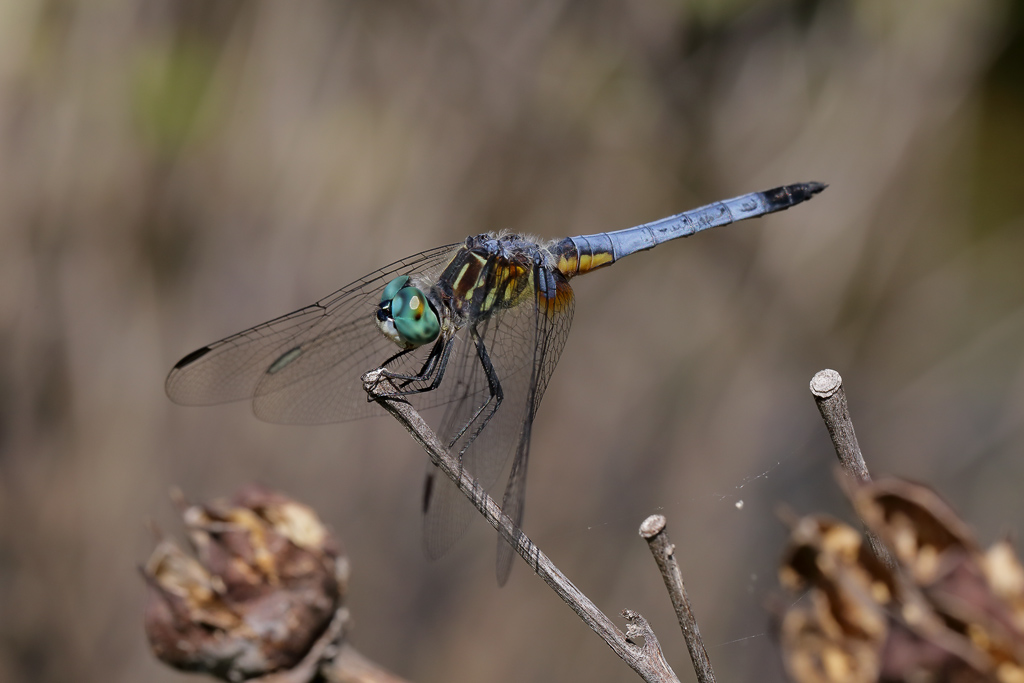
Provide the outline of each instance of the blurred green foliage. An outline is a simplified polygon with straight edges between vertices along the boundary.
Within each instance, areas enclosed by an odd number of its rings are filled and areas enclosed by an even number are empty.
[[[218,53],[208,45],[193,39],[178,42],[171,47],[147,45],[134,57],[135,65],[132,92],[132,98],[136,124],[144,142],[161,155],[173,155],[207,137],[217,119],[218,101],[223,84],[215,84]]]

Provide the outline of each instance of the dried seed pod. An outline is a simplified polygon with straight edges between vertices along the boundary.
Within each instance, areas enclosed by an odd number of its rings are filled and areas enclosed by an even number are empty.
[[[293,668],[303,660],[341,608],[347,583],[347,562],[341,555],[339,546],[311,509],[282,495],[252,485],[240,491],[232,501],[184,508],[183,517],[197,558],[187,555],[172,542],[163,539],[143,569],[149,588],[144,627],[155,655],[166,663],[179,669],[203,671],[234,682]]]
[[[793,525],[790,543],[780,570],[780,582],[793,591],[809,589],[809,605],[789,609],[782,620],[781,636],[787,669],[794,680],[807,682],[872,681],[877,680],[881,665],[880,649],[888,633],[887,619],[882,606],[892,597],[892,578],[884,567],[865,548],[859,533],[845,524],[823,516],[801,518]]]
[[[899,564],[893,571],[874,558],[853,528],[825,517],[809,517],[792,522],[791,542],[779,575],[783,584],[792,591],[808,589],[810,604],[791,607],[783,617],[781,631],[784,659],[791,678],[800,681],[830,681],[989,680],[1007,683],[1024,679],[1024,569],[1007,542],[1000,542],[983,555],[967,525],[931,489],[905,481],[890,479],[850,485],[846,489],[868,529],[888,544]]]

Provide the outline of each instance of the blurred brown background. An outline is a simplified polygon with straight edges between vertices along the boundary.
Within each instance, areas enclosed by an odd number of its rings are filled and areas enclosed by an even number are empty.
[[[774,513],[777,505],[849,515],[832,479],[834,456],[806,385],[814,372],[828,366],[843,373],[862,447],[874,472],[902,474],[935,485],[989,541],[1024,522],[1024,168],[1024,3],[992,0],[748,0],[520,2],[3,1],[0,15],[0,681],[182,681],[150,657],[141,630],[142,583],[135,570],[154,544],[146,520],[177,532],[167,490],[178,484],[192,501],[225,495],[254,479],[310,503],[344,540],[353,562],[354,644],[369,656],[415,681],[624,681],[634,676],[522,563],[501,591],[494,585],[494,534],[479,522],[450,556],[431,564],[421,554],[419,500],[425,458],[397,424],[384,418],[312,429],[262,424],[244,404],[186,410],[166,400],[162,381],[175,360],[198,346],[303,305],[394,259],[480,231],[505,228],[550,237],[623,228],[736,194],[812,179],[832,184],[824,194],[793,210],[663,246],[577,281],[575,325],[535,426],[525,530],[606,613],[633,607],[651,620],[683,680],[693,676],[662,584],[636,527],[649,512],[665,513],[712,660],[722,680],[779,679],[766,610],[784,532]]]

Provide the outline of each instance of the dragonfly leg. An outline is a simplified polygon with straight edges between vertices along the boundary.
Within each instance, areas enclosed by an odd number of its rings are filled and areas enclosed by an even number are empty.
[[[388,364],[409,353],[412,350],[403,350],[389,358],[380,366],[385,369],[380,375],[382,379],[395,380],[400,380],[398,395],[404,396],[432,391],[438,387],[443,378],[453,345],[452,340],[440,340],[435,344],[419,372],[415,375],[409,375],[390,371],[385,368]],[[432,382],[427,386],[413,389],[406,389],[411,383],[429,380]]]
[[[435,346],[418,375],[405,380],[399,385],[403,389],[414,381],[423,381],[433,375],[432,383],[426,387],[402,392],[404,394],[422,393],[434,390],[439,386],[443,378],[452,349],[454,345],[451,339],[447,341],[439,341]]]
[[[474,430],[464,446],[460,449],[459,456],[460,461],[468,448],[482,431],[498,409],[504,397],[500,381],[495,372],[483,339],[477,332],[474,326],[472,333],[477,350],[477,354],[485,373],[488,382],[489,396],[480,406],[447,445],[450,450],[456,443],[478,419],[487,407],[493,403],[493,405],[480,423]]]
[[[410,353],[413,349],[405,349],[396,353],[384,361],[379,367],[381,370],[377,377],[375,385],[379,385],[381,381],[404,380],[400,387],[405,387],[409,382],[426,379],[432,369],[432,364],[436,356],[436,346],[431,352],[418,375],[412,376],[394,372],[387,369],[387,365],[404,356]],[[397,394],[402,396],[405,392],[399,390]],[[366,400],[373,401],[372,397],[368,395]]]

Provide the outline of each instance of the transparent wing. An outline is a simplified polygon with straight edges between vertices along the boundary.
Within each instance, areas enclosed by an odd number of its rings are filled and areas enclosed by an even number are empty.
[[[449,404],[438,433],[442,441],[449,444],[468,422],[473,421],[452,448],[453,455],[465,448],[462,464],[487,489],[494,484],[511,456],[515,454],[512,476],[506,492],[505,510],[517,525],[521,522],[526,469],[532,420],[562,349],[571,323],[573,308],[572,290],[557,272],[559,282],[558,307],[547,305],[546,300],[531,296],[517,307],[498,311],[477,325],[477,331],[483,341],[504,395],[501,405],[487,420],[489,406],[478,412],[490,395],[486,374],[476,349],[466,330],[458,348],[457,364],[454,355],[444,381],[456,381],[461,388],[458,400]],[[424,544],[427,555],[433,558],[441,556],[462,536],[475,513],[473,506],[449,480],[431,467],[428,477],[428,494],[425,498]],[[499,581],[504,582],[512,558],[508,556],[503,577],[499,571]]]
[[[571,324],[574,307],[573,292],[561,273],[555,272],[553,286],[556,296],[550,300],[540,299],[536,318],[538,343],[536,347],[533,362],[533,389],[528,400],[528,418],[517,446],[502,502],[502,510],[513,522],[517,528],[521,530],[525,506],[526,480],[532,425],[541,401],[565,344]],[[497,542],[496,574],[499,585],[505,585],[510,572],[515,551],[500,535]]]
[[[464,329],[457,348],[459,356],[450,360],[444,382],[455,380],[460,389],[457,400],[448,405],[438,432],[439,438],[457,456],[462,450],[462,465],[486,490],[493,486],[519,440],[526,416],[525,396],[531,373],[522,356],[536,344],[532,329],[518,324],[528,317],[523,313],[533,306],[521,306],[514,309],[496,312],[479,326],[478,330],[504,395],[501,404],[489,415],[494,403],[487,404],[491,394],[482,363],[468,329]],[[435,559],[445,554],[464,533],[476,513],[472,504],[451,481],[431,465],[427,476],[429,495],[425,496],[424,545],[427,556]],[[464,427],[466,432],[452,445],[452,441]]]
[[[399,349],[378,331],[373,318],[384,286],[397,275],[409,275],[418,283],[434,282],[461,244],[453,244],[425,251],[379,269],[311,305],[199,349],[178,362],[168,376],[165,386],[168,396],[177,403],[188,405],[207,405],[252,398],[255,415],[266,421],[297,424],[314,424],[343,421],[375,414],[374,406],[367,402],[360,378],[363,373],[381,365]],[[401,358],[388,368],[401,372],[417,372],[430,346]],[[293,351],[291,362],[277,364],[280,368],[272,374],[267,371]],[[437,395],[433,403],[443,403],[446,396]]]

